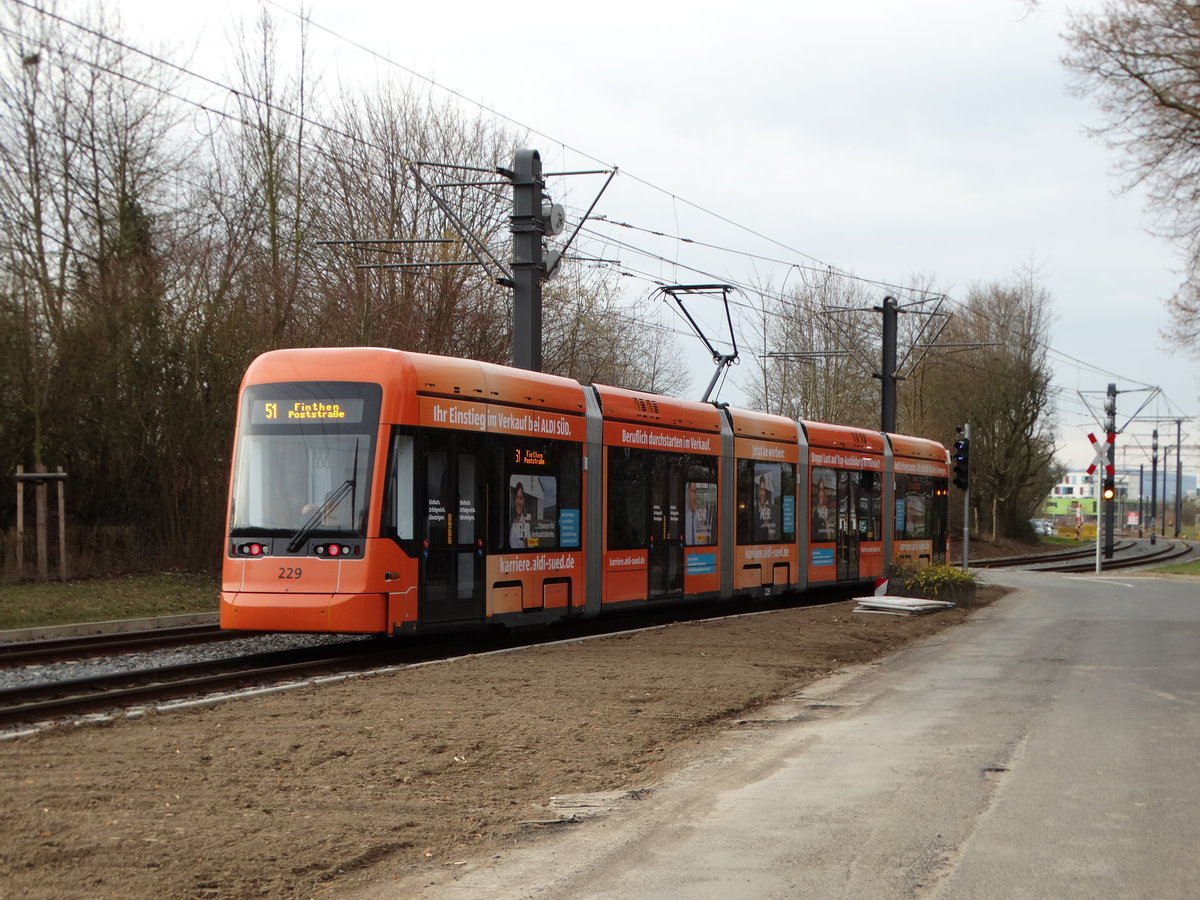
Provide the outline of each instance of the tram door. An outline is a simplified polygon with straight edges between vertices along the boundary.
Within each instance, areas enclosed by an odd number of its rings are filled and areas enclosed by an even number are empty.
[[[858,579],[859,574],[859,537],[858,520],[860,481],[860,472],[852,470],[841,469],[837,471],[837,525],[836,540],[837,576],[838,580]]]
[[[649,489],[650,536],[648,558],[648,595],[651,600],[681,596],[683,591],[684,548],[683,539],[686,467],[683,459],[675,459],[665,454],[657,454],[652,467]]]
[[[486,466],[479,439],[465,434],[427,432],[421,470],[424,474],[425,515],[423,520],[422,555],[418,616],[423,624],[483,619],[485,610],[484,599],[486,527]]]

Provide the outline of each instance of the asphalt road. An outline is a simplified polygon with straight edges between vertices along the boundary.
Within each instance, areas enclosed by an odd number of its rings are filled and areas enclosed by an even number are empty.
[[[1142,577],[1101,577],[996,571],[986,578],[1020,589],[972,618],[965,626],[876,664],[826,680],[731,734],[720,752],[692,766],[645,798],[592,798],[579,808],[612,810],[534,847],[420,887],[406,884],[404,897],[688,898],[909,897],[970,898],[1179,898],[1200,896],[1200,582]],[[378,899],[397,896],[394,885],[361,895]]]

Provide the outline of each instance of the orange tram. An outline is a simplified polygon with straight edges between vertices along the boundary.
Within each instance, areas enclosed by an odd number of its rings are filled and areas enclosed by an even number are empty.
[[[285,349],[266,353],[250,364],[241,389],[231,481],[220,613],[222,628],[247,630],[402,634],[494,624],[526,626],[638,605],[761,596],[835,584],[873,582],[893,560],[946,561],[948,452],[937,442],[663,397],[485,363],[384,349]]]

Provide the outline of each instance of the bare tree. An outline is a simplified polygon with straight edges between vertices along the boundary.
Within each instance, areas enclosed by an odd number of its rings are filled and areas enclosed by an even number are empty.
[[[3,257],[7,323],[16,329],[3,365],[10,399],[27,415],[15,417],[17,427],[29,436],[28,444],[15,449],[18,462],[43,463],[58,344],[68,316],[75,258],[74,229],[79,204],[71,184],[79,140],[69,113],[72,106],[71,57],[67,54],[66,41],[50,21],[21,7],[4,7],[3,69],[0,75],[0,238]],[[26,450],[33,459],[20,458]]]
[[[1143,185],[1169,236],[1181,244],[1186,254],[1186,278],[1168,305],[1175,327],[1165,336],[1177,346],[1200,354],[1200,17],[1200,10],[1192,0],[1113,0],[1098,12],[1077,12],[1070,21],[1068,36],[1071,50],[1065,61],[1075,75],[1078,92],[1095,96],[1108,121],[1101,133],[1120,154],[1118,166],[1127,186]]]
[[[241,25],[234,48],[236,124],[220,133],[212,148],[214,173],[211,178],[220,191],[214,198],[220,205],[230,238],[243,248],[237,274],[239,301],[246,314],[246,327],[264,336],[265,347],[305,343],[313,324],[312,309],[302,302],[309,284],[311,245],[311,220],[315,206],[311,197],[316,183],[308,167],[312,148],[308,125],[313,87],[308,69],[306,20],[301,18],[295,47],[285,47],[279,18],[260,0],[250,25]]]
[[[0,172],[0,309],[7,352],[0,364],[1,407],[11,415],[2,431],[3,457],[27,464],[63,462],[72,475],[71,508],[75,520],[90,523],[152,522],[154,537],[177,547],[198,549],[193,522],[184,520],[189,488],[171,476],[201,458],[211,467],[213,443],[194,445],[189,424],[206,418],[187,386],[212,383],[206,377],[180,378],[183,368],[195,374],[201,358],[186,351],[188,330],[198,325],[174,251],[182,229],[177,176],[183,166],[170,135],[181,112],[165,98],[173,76],[116,39],[120,24],[103,13],[79,24],[6,6],[4,54],[0,66]],[[196,564],[201,554],[173,557],[181,564]]]
[[[507,355],[510,344],[508,291],[474,261],[464,241],[476,240],[506,256],[508,199],[498,187],[438,188],[438,194],[457,214],[452,221],[414,174],[414,160],[487,169],[507,163],[517,137],[420,96],[382,86],[374,96],[340,96],[333,127],[322,139],[313,179],[321,187],[313,221],[314,234],[328,241],[357,241],[353,246],[325,246],[314,258],[315,308],[326,311],[314,336],[322,343],[366,343],[498,361]],[[456,171],[426,166],[424,178],[435,183],[481,181],[487,178],[458,177]],[[441,240],[443,244],[403,242]]]
[[[319,103],[305,69],[302,28],[294,68],[283,64],[282,32],[264,11],[235,52],[237,98],[229,115],[189,107],[172,93],[171,70],[121,40],[118,24],[102,15],[76,23],[31,5],[0,4],[0,467],[64,463],[72,473],[71,514],[82,524],[140,528],[138,563],[211,567],[218,546],[237,384],[249,360],[260,351],[286,345],[369,343],[498,361],[511,355],[511,291],[473,263],[413,269],[360,269],[357,264],[392,260],[455,263],[469,258],[461,244],[384,245],[352,255],[317,242],[324,239],[478,238],[500,260],[511,254],[511,194],[507,185],[443,189],[452,217],[413,178],[413,160],[426,159],[482,167],[507,166],[524,137],[402,89],[341,96],[331,105]],[[686,379],[672,338],[621,303],[613,280],[570,261],[546,288],[547,367],[576,377],[653,391],[678,392]],[[0,521],[11,516],[11,495],[0,496]]]
[[[869,310],[879,299],[871,297],[861,282],[833,273],[802,274],[797,284],[778,294],[763,293],[761,344],[756,383],[748,390],[753,405],[766,411],[799,419],[809,419],[869,427],[879,427],[879,384],[870,377],[878,368],[879,317]]]
[[[554,280],[546,284],[543,294],[543,313],[544,369],[588,383],[600,383],[661,394],[682,395],[686,393],[689,381],[678,346],[673,335],[626,307],[621,301],[615,274],[605,269],[590,269],[569,261],[560,268]]]
[[[971,423],[971,497],[973,506],[987,523],[993,536],[1020,537],[1029,533],[1028,520],[1057,479],[1054,453],[1051,375],[1047,357],[1051,302],[1046,291],[1027,270],[1008,283],[973,286],[946,331],[947,342],[979,344],[978,348],[967,352],[935,353],[928,361],[925,389],[937,395],[944,420],[938,430],[947,441],[957,423]]]

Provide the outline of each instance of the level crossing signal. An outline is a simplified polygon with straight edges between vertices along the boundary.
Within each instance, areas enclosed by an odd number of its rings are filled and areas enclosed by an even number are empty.
[[[1108,462],[1109,448],[1115,443],[1115,432],[1109,431],[1104,443],[1097,440],[1094,434],[1087,435],[1095,453],[1094,460],[1087,470],[1088,475],[1093,474],[1098,467],[1104,467],[1105,473],[1101,487],[1101,496],[1104,501],[1112,501],[1115,495],[1115,470],[1113,464]]]
[[[968,490],[969,480],[969,438],[959,438],[954,445],[954,463],[953,470],[954,476],[953,481],[954,485],[964,491]]]
[[[1114,498],[1115,492],[1115,480],[1113,476],[1109,475],[1103,479],[1102,492],[1102,496],[1105,501],[1110,501]]]

